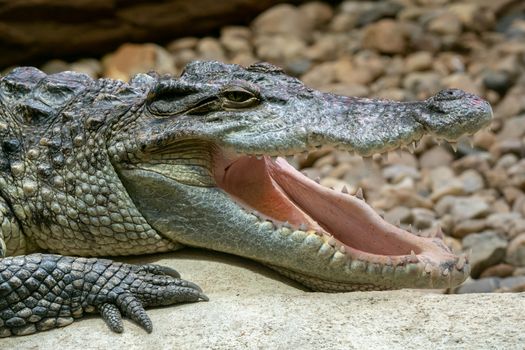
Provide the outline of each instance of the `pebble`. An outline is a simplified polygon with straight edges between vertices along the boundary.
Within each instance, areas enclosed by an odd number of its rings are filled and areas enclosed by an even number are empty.
[[[470,169],[463,172],[459,177],[463,184],[464,191],[468,194],[472,194],[482,190],[485,186],[484,180],[482,176],[476,170]]]
[[[458,222],[469,219],[473,219],[486,216],[490,211],[490,207],[488,203],[482,198],[478,196],[474,196],[470,197],[457,197],[452,204],[450,212],[455,221]]]
[[[175,74],[175,68],[174,59],[167,50],[162,47],[155,44],[124,44],[117,49],[114,53],[105,57],[102,62],[104,70],[104,76],[115,79],[118,79],[126,81],[136,74],[152,71],[155,71],[160,74],[170,73]]]
[[[455,224],[454,228],[451,234],[455,237],[459,238],[463,238],[468,235],[472,233],[477,233],[483,231],[487,226],[485,219],[468,219],[470,220],[465,220]]]
[[[511,240],[507,248],[506,259],[507,262],[515,266],[525,266],[525,232],[518,235]]]
[[[504,263],[500,263],[490,267],[484,270],[480,276],[480,278],[491,277],[507,277],[512,276],[515,270],[516,270],[515,266],[508,264]]]
[[[363,48],[373,49],[385,54],[399,54],[404,53],[407,48],[408,43],[407,40],[407,36],[401,24],[391,19],[383,19],[373,23],[366,27],[363,36]]]
[[[265,35],[284,35],[297,38],[304,40],[310,39],[315,24],[315,18],[304,15],[308,10],[301,11],[295,6],[287,4],[279,4],[267,10],[255,18],[252,24],[252,29],[256,36]]]
[[[455,177],[455,175],[452,169],[446,166],[440,166],[430,170],[428,178],[430,181],[432,191],[431,198],[432,200],[437,201],[441,198],[445,196],[452,195],[461,195],[466,193],[463,182],[461,179]]]
[[[481,233],[467,235],[462,241],[464,250],[467,251],[472,250],[471,260],[470,258],[471,266],[471,276],[474,278],[478,278],[485,269],[501,262],[504,258],[507,245],[507,240],[494,231],[485,231]]]
[[[440,146],[436,146],[422,154],[419,160],[421,167],[430,169],[449,165],[453,159],[452,154]]]

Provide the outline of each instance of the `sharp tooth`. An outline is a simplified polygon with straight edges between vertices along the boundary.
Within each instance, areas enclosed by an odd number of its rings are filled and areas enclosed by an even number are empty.
[[[433,235],[433,237],[434,237],[438,238],[442,240],[444,239],[444,235],[442,229],[440,228],[442,227],[438,225]]]
[[[321,179],[320,178],[318,175],[314,180],[315,182],[319,184]]]
[[[413,141],[413,145],[414,149],[417,149],[419,146],[419,141]]]
[[[419,262],[419,260],[416,255],[414,251],[412,249],[410,255],[411,259],[411,262],[415,262],[413,263]]]
[[[335,247],[337,245],[337,241],[334,237],[330,237],[327,241],[327,242],[330,246]]]
[[[346,186],[345,184],[342,188],[341,192],[345,194],[348,194],[349,192],[347,187]]]
[[[456,267],[458,270],[462,270],[465,264],[466,260],[466,255],[462,254],[463,255],[460,255],[457,262],[456,263]]]
[[[446,269],[443,269],[442,273],[444,276],[448,276],[449,274],[449,270],[445,268]]]
[[[457,152],[457,143],[455,142],[450,142],[449,140],[449,143],[451,147],[454,151],[455,152]]]
[[[345,246],[341,245],[339,248],[339,251],[344,254],[346,253],[346,249]]]
[[[261,155],[256,155],[256,159],[259,160],[260,160],[264,157]]]
[[[467,137],[469,138],[467,139],[471,148],[475,148],[474,147],[473,139],[471,137]]]
[[[399,217],[396,222],[396,226],[399,227],[401,226],[401,223]]]
[[[288,221],[287,221],[283,223],[282,226],[287,228],[291,228],[292,227]]]
[[[359,187],[356,192],[355,194],[355,198],[356,197],[361,200],[365,200],[364,199],[363,191],[361,187]]]
[[[308,230],[307,229],[307,225],[303,223],[299,225],[299,230],[304,231]]]
[[[277,161],[278,156],[271,156],[271,160],[275,162],[276,161]]]

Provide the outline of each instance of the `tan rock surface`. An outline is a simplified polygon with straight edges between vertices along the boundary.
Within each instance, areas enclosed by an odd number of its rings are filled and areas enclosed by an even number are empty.
[[[210,301],[149,310],[155,330],[149,335],[130,321],[125,321],[125,332],[120,335],[111,333],[99,317],[91,317],[80,320],[67,327],[24,337],[0,339],[0,349],[162,349],[431,349],[487,349],[492,348],[517,349],[525,343],[525,313],[517,311],[525,309],[525,294],[490,294],[444,295],[408,290],[403,291],[330,294],[307,292],[269,270],[255,263],[238,258],[215,253],[193,250],[184,250],[176,253],[127,259],[132,262],[147,261],[175,267],[182,273],[183,277],[198,283],[210,297]]]

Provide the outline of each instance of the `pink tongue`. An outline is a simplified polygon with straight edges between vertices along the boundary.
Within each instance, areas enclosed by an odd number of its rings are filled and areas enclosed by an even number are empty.
[[[346,194],[339,193],[319,185],[300,173],[283,159],[279,158],[276,162],[268,163],[272,179],[276,181],[285,193],[307,213],[315,221],[341,242],[353,248],[373,254],[400,255],[408,255],[412,249],[418,254],[420,249],[410,241],[410,237],[405,234],[401,229],[389,224],[385,221],[363,201]]]
[[[242,157],[230,165],[228,169],[224,174],[222,178],[216,180],[219,186],[231,195],[235,197],[244,205],[275,221],[287,222],[296,227],[305,224],[310,228],[320,231],[321,227],[293,202],[288,197],[278,184],[273,180],[268,172],[271,161],[265,157],[261,160],[249,157]]]

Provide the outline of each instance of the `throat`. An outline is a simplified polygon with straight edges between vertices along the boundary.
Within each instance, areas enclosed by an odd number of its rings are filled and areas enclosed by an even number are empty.
[[[166,145],[148,150],[148,157],[137,166],[145,170],[156,172],[183,184],[202,187],[211,187],[215,186],[215,181],[212,174],[213,158],[213,147],[211,143],[203,141],[193,140],[178,140]]]

